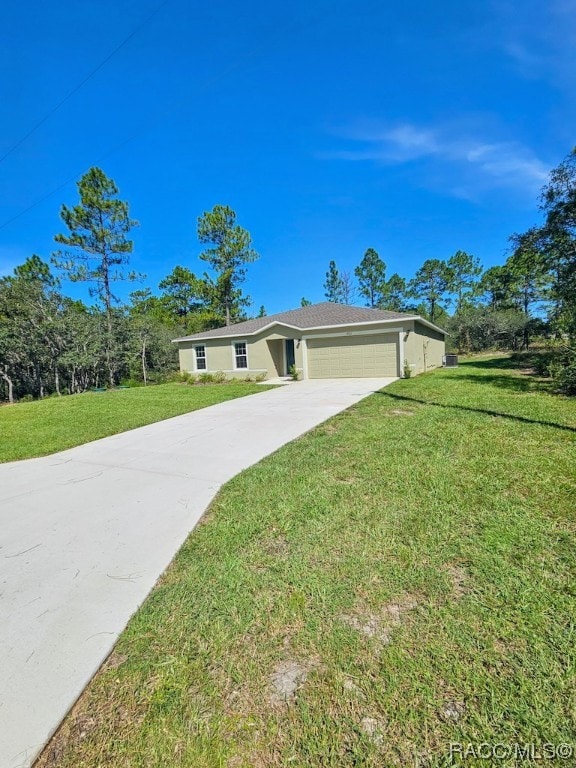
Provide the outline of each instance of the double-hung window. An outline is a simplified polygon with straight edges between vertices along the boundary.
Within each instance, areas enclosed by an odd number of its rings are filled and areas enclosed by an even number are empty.
[[[248,364],[247,347],[246,342],[234,342],[234,349],[235,369],[248,369]]]
[[[206,359],[206,350],[205,345],[199,345],[194,347],[195,351],[196,370],[206,370],[207,366]]]

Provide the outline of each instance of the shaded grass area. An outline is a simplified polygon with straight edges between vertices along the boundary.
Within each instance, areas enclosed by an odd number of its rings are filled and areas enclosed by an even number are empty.
[[[89,392],[82,394],[25,403],[0,408],[0,462],[16,460],[46,455],[111,435],[209,406],[220,402],[263,391],[266,387],[245,382],[235,382],[208,386],[188,386],[176,383],[101,392]]]
[[[575,523],[576,509],[575,402],[539,389],[497,385],[493,373],[512,379],[523,375],[502,360],[478,361],[395,384],[327,422],[229,482],[120,639],[112,656],[91,684],[39,762],[39,766],[181,767],[348,766],[440,766],[454,764],[447,756],[450,742],[576,742]],[[490,761],[469,759],[465,765],[489,765]],[[512,760],[498,760],[498,765],[516,766]]]

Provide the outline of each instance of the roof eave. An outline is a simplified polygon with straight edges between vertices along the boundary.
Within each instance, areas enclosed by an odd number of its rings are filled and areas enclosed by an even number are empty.
[[[290,324],[277,321],[273,321],[253,331],[249,331],[232,333],[226,333],[215,336],[207,336],[193,335],[188,337],[184,337],[172,340],[172,343],[186,341],[199,341],[217,339],[250,336],[255,335],[276,325],[282,325],[298,331],[302,330],[301,328]]]
[[[191,341],[208,341],[216,339],[253,336],[275,326],[283,326],[300,332],[304,332],[334,328],[342,326],[355,326],[376,325],[390,323],[396,323],[409,320],[417,320],[431,328],[447,335],[447,332],[418,315],[404,315],[399,317],[369,321],[332,323],[328,325],[320,325],[305,327],[296,326],[286,322],[278,321],[274,321],[265,325],[258,329],[248,332],[241,332],[227,333],[216,336],[207,336],[195,335],[173,339],[172,343]]]

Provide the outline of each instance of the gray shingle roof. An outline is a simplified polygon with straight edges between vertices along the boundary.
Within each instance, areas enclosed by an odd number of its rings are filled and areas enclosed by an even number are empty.
[[[195,340],[225,337],[235,337],[252,334],[273,323],[284,323],[302,330],[328,326],[333,326],[400,319],[414,318],[416,315],[346,305],[329,302],[324,302],[279,313],[261,318],[257,318],[180,338],[174,341]]]

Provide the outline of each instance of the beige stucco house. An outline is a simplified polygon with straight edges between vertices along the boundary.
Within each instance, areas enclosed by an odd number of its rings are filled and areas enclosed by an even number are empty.
[[[325,302],[204,332],[173,340],[178,344],[181,370],[196,374],[221,371],[228,375],[242,378],[263,375],[270,378],[286,375],[294,364],[304,378],[371,377],[402,377],[405,364],[409,365],[414,375],[442,365],[446,332],[417,315],[392,312]]]

